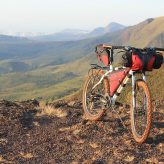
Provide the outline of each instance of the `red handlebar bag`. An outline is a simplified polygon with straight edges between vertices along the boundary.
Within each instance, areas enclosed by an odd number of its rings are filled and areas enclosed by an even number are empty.
[[[154,62],[155,61],[155,57],[154,55],[145,53],[146,54],[142,53],[138,54],[139,53],[135,54],[137,53],[132,53],[132,70],[135,71],[143,71],[141,70],[148,71],[152,71]]]

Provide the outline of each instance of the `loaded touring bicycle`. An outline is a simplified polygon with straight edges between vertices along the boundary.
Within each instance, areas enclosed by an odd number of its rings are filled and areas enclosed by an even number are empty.
[[[132,93],[132,99],[130,112],[131,126],[132,133],[134,138],[137,143],[143,143],[148,137],[151,125],[152,111],[151,98],[148,86],[147,85],[145,72],[160,68],[163,63],[163,57],[160,51],[164,51],[164,49],[160,48],[147,48],[141,49],[133,47],[121,46],[114,46],[102,44],[96,47],[96,51],[98,58],[105,66],[100,66],[96,64],[91,64],[91,68],[88,77],[85,82],[83,90],[83,107],[85,116],[89,120],[95,121],[101,118],[104,113],[105,109],[112,109],[115,105],[117,98],[118,97],[129,80],[131,79]],[[113,55],[120,52],[123,52],[122,59],[123,57],[123,66],[119,67],[113,67]],[[141,78],[137,78],[139,73]]]

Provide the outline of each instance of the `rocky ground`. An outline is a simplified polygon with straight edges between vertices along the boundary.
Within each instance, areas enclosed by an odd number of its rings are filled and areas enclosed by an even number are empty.
[[[96,122],[84,121],[81,103],[74,101],[70,102],[60,101],[44,109],[38,108],[39,103],[35,100],[31,100],[23,102],[11,102],[3,100],[0,103],[0,163],[43,163],[47,164],[62,163],[70,163],[74,164],[78,163],[82,163],[86,164],[91,163],[97,164],[116,163],[164,163],[164,105],[163,101],[155,102],[153,109],[153,122],[151,132],[147,142],[141,145],[136,144],[129,131],[130,129],[129,124],[129,110],[128,106],[124,106],[118,105],[118,111],[128,129],[124,128],[120,122],[117,115],[114,114],[109,111],[107,115],[100,121]]]

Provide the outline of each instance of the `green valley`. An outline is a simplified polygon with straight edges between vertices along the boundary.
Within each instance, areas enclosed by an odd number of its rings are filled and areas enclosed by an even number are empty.
[[[20,41],[21,39],[8,37],[5,39],[0,38],[0,94],[0,99],[19,100],[31,99],[35,98],[42,101],[53,101],[78,91],[82,86],[85,76],[87,73],[90,64],[97,62],[96,56],[94,52],[94,49],[97,44],[106,43],[117,45],[129,45],[139,47],[153,46],[160,47],[164,47],[164,17],[153,19],[149,19],[134,26],[124,28],[124,29],[105,34],[105,35],[82,40],[74,41],[50,42],[32,41],[24,38]],[[164,79],[162,75],[164,72],[163,66],[161,69],[148,73],[149,85],[152,87],[153,99],[164,97],[164,93],[162,88]],[[118,56],[116,56],[117,62],[118,60]]]

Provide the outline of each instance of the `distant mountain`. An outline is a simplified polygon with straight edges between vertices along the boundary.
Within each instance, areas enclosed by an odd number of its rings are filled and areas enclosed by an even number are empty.
[[[31,37],[44,35],[47,35],[49,33],[39,32],[1,32],[0,36],[1,35],[4,35],[16,37],[26,37],[24,38]]]
[[[28,41],[28,39],[24,37],[19,37],[4,35],[0,35],[0,43],[5,42],[19,42]]]
[[[115,22],[111,22],[110,24],[106,26],[104,30],[105,32],[103,33],[106,33],[109,32],[107,33],[112,32],[124,29],[126,26],[123,25]]]
[[[38,67],[41,66],[64,64],[64,63],[74,61],[94,52],[94,48],[97,44],[104,43],[108,43],[118,45],[131,45],[139,47],[151,46],[155,46],[164,47],[164,41],[163,37],[164,33],[164,17],[154,19],[149,19],[138,24],[133,26],[124,28],[124,29],[104,34],[103,36],[94,37],[86,39],[75,41],[53,42],[41,42],[37,41],[21,42],[14,42],[13,44],[5,42],[6,43],[0,42],[0,60],[5,60],[7,59],[12,60],[27,61],[33,65]]]
[[[120,24],[115,22],[113,22],[111,23],[105,27],[99,27],[95,29],[87,35],[89,36],[87,37],[91,36],[95,36],[93,37],[103,35],[107,33],[111,33],[112,32],[121,30],[125,28],[126,26]]]
[[[79,35],[83,34],[86,34],[90,32],[86,30],[74,29],[66,29],[62,31],[61,32],[61,33],[72,34],[76,35],[81,34]]]
[[[49,35],[45,35],[33,37],[29,37],[29,39],[41,41],[70,41],[86,39],[88,38],[100,36],[105,34],[108,33],[120,30],[125,28],[125,26],[118,23],[113,22],[111,23],[105,27],[99,27],[90,32],[84,30],[72,29],[68,29],[61,31],[61,32]]]
[[[67,41],[78,40],[86,38],[84,37],[88,32],[88,31],[76,29],[66,29],[62,31],[57,33],[46,35],[37,36],[33,37],[29,37],[29,39],[41,41]]]

